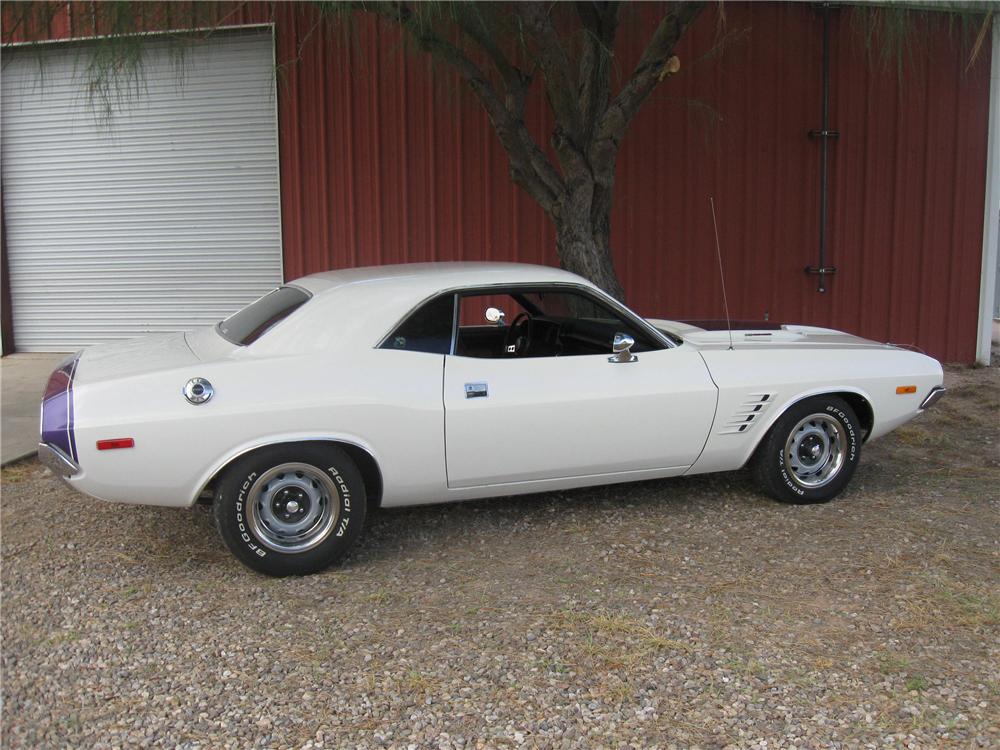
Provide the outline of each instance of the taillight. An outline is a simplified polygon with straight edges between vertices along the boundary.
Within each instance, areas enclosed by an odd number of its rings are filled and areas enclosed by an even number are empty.
[[[45,389],[43,396],[43,400],[47,400],[55,395],[68,391],[70,387],[72,379],[72,371],[75,366],[75,359],[63,364],[51,374]]]
[[[50,376],[43,397],[41,409],[41,441],[58,449],[66,456],[74,461],[78,461],[74,429],[73,380],[78,361],[78,355],[65,360]]]

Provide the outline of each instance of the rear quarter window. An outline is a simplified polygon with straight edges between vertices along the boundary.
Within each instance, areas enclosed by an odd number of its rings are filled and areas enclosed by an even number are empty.
[[[455,303],[453,294],[446,294],[424,304],[405,319],[383,343],[380,348],[423,352],[437,354],[446,354],[450,353]]]
[[[272,291],[225,319],[216,326],[221,336],[232,343],[243,346],[249,345],[261,337],[271,328],[307,302],[312,297],[309,293],[297,287],[283,286]]]

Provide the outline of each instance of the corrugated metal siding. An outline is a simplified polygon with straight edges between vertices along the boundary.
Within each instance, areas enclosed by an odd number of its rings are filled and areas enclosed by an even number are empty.
[[[821,19],[805,4],[727,4],[726,30],[732,37],[718,56],[705,54],[718,44],[715,10],[705,13],[679,47],[683,70],[664,84],[636,119],[621,148],[612,228],[615,260],[632,306],[647,315],[665,317],[722,317],[722,299],[712,236],[708,196],[716,198],[732,315],[838,327],[880,340],[916,345],[947,361],[974,359],[985,174],[989,59],[982,59],[966,72],[967,54],[950,35],[944,14],[930,15],[934,39],[908,61],[902,77],[871,60],[845,8],[833,14],[831,126],[843,134],[831,146],[829,262],[839,268],[824,295],[803,268],[818,261],[819,144],[806,135],[821,125]],[[443,68],[406,49],[394,31],[363,17],[356,20],[349,41],[321,29],[300,46],[315,22],[308,10],[280,4],[276,9],[279,60],[303,56],[289,71],[280,106],[286,276],[291,277],[331,267],[409,260],[494,258],[556,264],[553,232],[539,208],[508,179],[506,160],[480,108]],[[643,11],[625,22],[621,68],[628,71],[650,30]],[[549,129],[538,90],[528,107],[533,129],[544,143]]]
[[[623,147],[614,238],[627,286],[638,307],[664,315],[720,316],[721,293],[714,267],[708,196],[714,194],[719,214],[730,306],[735,317],[787,320],[838,327],[877,339],[917,345],[944,359],[970,361],[974,356],[980,238],[985,185],[988,59],[964,72],[967,56],[949,36],[946,16],[928,16],[937,30],[928,47],[908,61],[901,78],[870,60],[845,9],[833,14],[831,127],[842,135],[831,143],[829,258],[838,271],[825,294],[818,293],[816,277],[803,274],[804,267],[818,262],[819,145],[805,134],[821,126],[821,18],[813,9],[799,4],[734,5],[728,18],[729,30],[750,29],[748,37],[711,62],[697,63],[697,53],[711,47],[716,31],[711,17],[702,20],[682,46],[681,59],[692,61],[686,73],[668,82],[666,95],[641,113]]]
[[[148,45],[140,98],[116,112],[109,126],[88,103],[83,84],[89,51],[86,43],[4,52],[2,95],[3,198],[10,268],[15,338],[19,351],[66,350],[101,341],[213,323],[281,282],[282,273],[272,35],[268,32],[215,37],[195,44],[183,59],[183,77],[179,79],[175,58],[162,42]]]
[[[716,197],[732,315],[835,326],[878,339],[917,345],[945,360],[973,361],[975,345],[988,118],[988,54],[966,72],[967,51],[952,38],[946,14],[927,15],[935,33],[908,61],[902,77],[870,60],[846,6],[834,12],[831,126],[843,134],[831,147],[830,262],[839,269],[826,294],[816,292],[816,278],[802,271],[818,261],[819,145],[805,134],[821,126],[821,20],[814,7],[800,3],[728,3],[721,55],[717,8],[708,9],[678,48],[683,70],[660,87],[627,134],[620,157],[613,220],[614,258],[632,306],[644,314],[666,317],[722,317],[722,297],[715,263],[708,197]],[[279,100],[285,278],[334,267],[413,260],[494,258],[556,264],[553,230],[538,207],[508,179],[506,159],[481,109],[447,70],[408,50],[395,31],[361,15],[343,34],[317,27],[313,8],[298,3],[240,5],[226,23],[275,21],[278,63],[286,62]],[[657,6],[635,5],[624,22],[619,67],[626,72],[648,36]],[[544,144],[551,129],[541,93],[536,87],[527,111],[532,129]],[[50,35],[65,35],[68,19],[55,19]]]
[[[504,155],[482,109],[446,71],[402,44],[396,31],[360,16],[346,32],[315,26],[315,17],[309,7],[279,4],[275,9],[279,60],[301,59],[285,68],[279,108],[286,278],[327,268],[412,261],[464,259],[508,259],[555,264],[554,235],[540,208],[510,180]],[[537,120],[542,112],[537,95],[530,115]]]

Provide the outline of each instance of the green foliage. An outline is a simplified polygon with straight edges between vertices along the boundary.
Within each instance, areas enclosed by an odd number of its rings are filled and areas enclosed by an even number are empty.
[[[150,2],[127,0],[115,0],[85,4],[41,0],[29,2],[8,2],[3,4],[3,41],[5,47],[16,41],[24,41],[38,53],[53,29],[67,29],[73,38],[93,40],[86,48],[78,47],[78,73],[82,75],[87,97],[96,116],[109,123],[116,111],[141,95],[146,87],[144,68],[147,41],[152,37],[167,42],[178,80],[183,81],[186,53],[193,41],[207,37],[222,25],[243,3],[194,2],[188,3]]]
[[[968,57],[967,69],[973,66],[981,56],[987,40],[997,5],[993,2],[919,2],[898,1],[892,2],[858,4],[851,8],[851,20],[856,30],[862,37],[870,57],[886,69],[894,68],[899,79],[904,80],[906,66],[923,51],[922,46],[938,24],[946,24]]]

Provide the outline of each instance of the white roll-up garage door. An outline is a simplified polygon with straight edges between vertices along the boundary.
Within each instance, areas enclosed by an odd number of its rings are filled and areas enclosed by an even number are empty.
[[[276,112],[272,35],[256,30],[214,36],[179,51],[164,41],[148,41],[138,86],[121,93],[109,120],[101,99],[88,96],[91,47],[87,43],[46,45],[42,48],[5,50],[2,71],[2,196],[16,349],[23,351],[71,351],[88,344],[214,323],[282,281]]]

